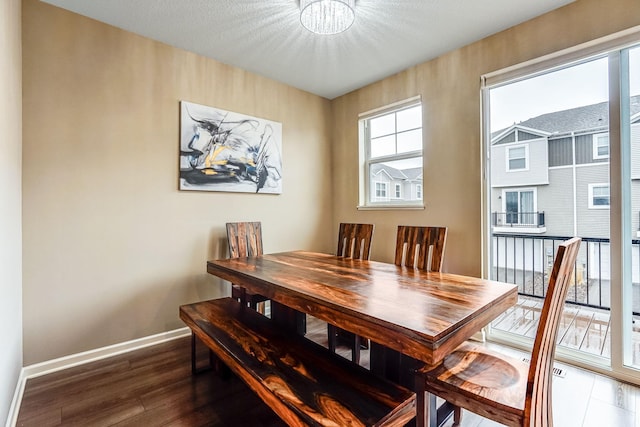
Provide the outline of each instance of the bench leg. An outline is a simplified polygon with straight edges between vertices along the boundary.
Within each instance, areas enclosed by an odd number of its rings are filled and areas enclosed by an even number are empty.
[[[210,365],[198,368],[197,366],[196,349],[196,345],[197,337],[192,331],[191,336],[191,370],[194,375],[202,372],[210,370],[214,366],[216,358],[211,350],[209,348],[209,364]]]

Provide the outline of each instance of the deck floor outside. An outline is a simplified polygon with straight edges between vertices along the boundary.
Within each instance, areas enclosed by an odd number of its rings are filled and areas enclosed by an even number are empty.
[[[611,355],[610,348],[610,312],[607,310],[566,303],[560,325],[558,336],[558,345],[574,350],[610,359]],[[533,338],[536,332],[543,300],[539,298],[520,296],[518,304],[492,322],[492,328],[526,337]],[[640,366],[640,316],[634,316],[632,334],[633,350],[633,364]]]

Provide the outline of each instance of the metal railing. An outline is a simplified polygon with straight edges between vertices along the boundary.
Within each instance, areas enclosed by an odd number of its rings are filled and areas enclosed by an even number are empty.
[[[502,227],[545,227],[545,212],[492,212],[492,225]]]
[[[516,284],[520,295],[541,298],[545,297],[550,273],[558,244],[571,237],[500,233],[493,233],[491,279]],[[566,301],[578,305],[610,310],[610,250],[609,239],[583,237],[574,272],[572,282]],[[640,288],[640,240],[632,239],[632,266],[633,286]],[[633,315],[640,315],[640,301],[633,300]]]

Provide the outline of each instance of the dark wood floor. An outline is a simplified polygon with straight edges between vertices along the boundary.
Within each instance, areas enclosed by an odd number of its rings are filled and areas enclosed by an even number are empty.
[[[190,339],[187,337],[28,380],[19,413],[18,426],[175,426],[284,426],[277,416],[236,377],[224,380],[210,370],[192,377],[190,369]],[[553,391],[555,425],[562,427],[640,426],[640,389],[578,368],[556,362],[565,372],[566,376],[554,378]],[[326,324],[309,317],[307,337],[326,346]],[[477,415],[464,411],[462,427],[494,427],[498,425]],[[486,344],[493,349],[517,358],[529,356],[525,353],[493,344]],[[369,350],[362,350],[362,365],[369,366]],[[344,346],[338,350],[343,355],[349,358],[350,350]],[[198,359],[206,362],[207,352],[202,348]],[[451,427],[451,418],[444,426]]]
[[[17,425],[41,427],[52,426],[275,426],[285,425],[265,404],[238,379],[232,376],[225,380],[211,370],[192,376],[190,368],[190,338],[186,337],[158,345],[131,352],[28,380],[19,413]],[[326,324],[310,318],[307,336],[326,345]],[[207,351],[200,345],[199,360],[206,363]],[[368,351],[363,351],[363,364],[368,364]],[[340,353],[349,354],[349,350],[345,347],[340,349]]]
[[[268,407],[238,379],[234,377],[224,380],[212,371],[204,372],[192,377],[190,369],[190,338],[181,338],[163,344],[132,352],[33,379],[27,381],[17,424],[21,426],[146,426],[226,426],[236,425],[277,426],[284,425]]]

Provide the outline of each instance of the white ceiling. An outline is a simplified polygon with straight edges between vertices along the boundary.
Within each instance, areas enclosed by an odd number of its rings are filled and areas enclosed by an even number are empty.
[[[49,3],[112,25],[273,79],[312,93],[331,99],[403,70],[572,2],[566,0],[356,0],[356,21],[350,29],[338,35],[324,36],[314,35],[300,25],[298,0],[42,0]]]

